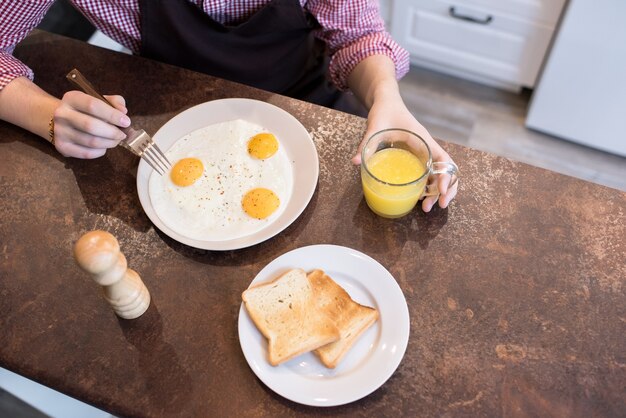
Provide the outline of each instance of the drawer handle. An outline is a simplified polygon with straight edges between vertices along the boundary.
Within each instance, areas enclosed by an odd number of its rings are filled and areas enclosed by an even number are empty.
[[[487,17],[483,19],[478,19],[472,16],[461,14],[459,14],[456,10],[454,6],[450,6],[449,11],[449,15],[454,18],[471,22],[486,25],[490,23],[493,19],[493,16],[489,15],[487,15]]]

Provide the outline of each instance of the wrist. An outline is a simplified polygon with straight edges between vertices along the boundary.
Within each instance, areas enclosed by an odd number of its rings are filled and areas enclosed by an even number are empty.
[[[399,90],[399,88],[396,80],[394,79],[392,80],[382,80],[376,84],[368,98],[370,102],[370,107],[377,103],[403,103]]]
[[[20,77],[13,80],[4,87],[0,92],[0,119],[4,120],[27,130],[49,141],[50,120],[60,103],[60,100],[50,95],[41,89],[29,80],[23,77]]]
[[[396,100],[400,97],[398,84],[395,75],[395,66],[392,60],[385,55],[371,55],[360,62],[352,71],[348,79],[348,84],[352,90],[369,110],[375,103],[382,100]]]

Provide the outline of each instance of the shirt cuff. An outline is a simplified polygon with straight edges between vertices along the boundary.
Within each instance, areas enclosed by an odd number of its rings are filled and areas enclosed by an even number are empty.
[[[388,33],[380,33],[380,32],[365,36],[350,44],[338,50],[331,58],[329,69],[331,80],[340,90],[344,91],[348,90],[347,80],[349,75],[357,64],[367,57],[374,55],[386,55],[395,63],[396,77],[399,81],[409,70],[409,53],[392,39]]]
[[[28,77],[31,81],[35,78],[33,72],[31,69],[9,53],[4,51],[0,51],[0,91],[14,79],[20,77]]]

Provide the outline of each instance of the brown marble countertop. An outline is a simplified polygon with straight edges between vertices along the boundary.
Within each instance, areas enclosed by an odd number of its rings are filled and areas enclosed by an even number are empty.
[[[0,121],[1,222],[0,227],[0,366],[117,415],[154,417],[227,416],[479,416],[622,416],[626,408],[626,193],[453,144],[444,145],[460,166],[463,176],[459,195],[450,208],[425,214],[419,210],[394,222],[374,216],[363,201],[358,170],[348,162],[365,129],[364,119],[144,59],[116,53],[38,31],[19,46],[15,53],[35,71],[37,83],[59,98],[70,86],[63,76],[77,66],[104,94],[124,94],[135,124],[153,133],[172,116],[198,103],[228,97],[248,97],[269,102],[293,114],[311,132],[321,160],[318,188],[304,213],[280,235],[253,247],[227,252],[203,251],[180,244],[154,228],[139,204],[135,182],[137,159],[120,148],[93,162],[62,158],[49,144],[21,129]],[[404,293],[410,313],[410,338],[405,356],[393,376],[375,392],[356,402],[333,408],[308,407],[284,399],[265,386],[247,365],[238,341],[237,322],[242,292],[260,269],[276,257],[297,247],[328,242],[353,248],[374,257],[392,273]],[[84,232],[100,228],[116,235],[131,268],[139,272],[154,299],[145,316],[131,321],[117,319],[95,283],[74,264],[71,247]]]

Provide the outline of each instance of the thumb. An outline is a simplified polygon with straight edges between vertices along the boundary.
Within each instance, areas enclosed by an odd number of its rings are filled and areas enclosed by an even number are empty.
[[[351,162],[355,165],[360,165],[362,161],[362,151],[367,141],[372,135],[373,133],[369,129],[364,135],[358,147],[355,155],[351,158]]]
[[[355,165],[360,165],[362,161],[361,155],[367,136],[365,136],[360,143],[358,147],[355,155],[351,158],[351,162]]]

